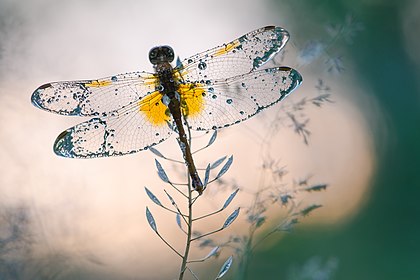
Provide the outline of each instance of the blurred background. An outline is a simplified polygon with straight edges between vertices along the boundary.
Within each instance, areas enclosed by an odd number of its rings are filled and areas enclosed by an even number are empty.
[[[420,73],[420,1],[352,0],[320,1],[218,1],[60,1],[42,0],[26,1],[0,0],[0,169],[0,279],[173,279],[179,270],[179,260],[156,236],[148,226],[144,213],[146,204],[151,209],[163,234],[174,244],[183,244],[182,234],[178,232],[174,217],[153,205],[144,192],[145,185],[164,201],[163,183],[156,174],[153,153],[145,152],[119,158],[87,160],[59,159],[52,151],[53,141],[61,131],[83,120],[46,113],[31,105],[30,96],[37,87],[49,81],[99,78],[130,71],[153,71],[146,55],[151,47],[162,44],[171,45],[180,57],[184,58],[234,39],[250,31],[266,25],[282,26],[290,32],[291,38],[285,52],[274,59],[275,63],[295,67],[303,75],[304,83],[290,98],[244,123],[221,131],[215,144],[197,157],[196,161],[202,167],[224,155],[234,155],[235,161],[225,179],[242,188],[226,214],[199,226],[202,231],[216,229],[236,206],[248,207],[253,201],[252,189],[259,189],[261,171],[268,158],[288,171],[281,183],[293,186],[300,180],[310,180],[312,184],[328,184],[327,190],[299,197],[303,203],[324,205],[299,223],[291,233],[278,235],[259,246],[249,264],[246,279],[420,279],[419,169]],[[332,94],[322,107],[310,106],[296,116],[309,132],[299,136],[295,130],[297,124],[284,117],[273,138],[263,139],[282,110],[290,110],[304,98],[310,99],[325,93]],[[215,186],[201,199],[198,214],[221,206],[231,191]],[[196,266],[203,279],[214,277],[228,252],[222,252],[222,257]],[[224,241],[231,232],[241,236],[248,231],[245,210],[235,224],[217,237]],[[172,157],[180,157],[176,140],[174,136],[156,147]],[[286,209],[278,206],[269,212],[263,234]],[[162,162],[170,176],[177,176],[177,171],[170,163]],[[205,256],[208,251],[194,247],[193,256]],[[235,279],[236,262],[226,278]]]

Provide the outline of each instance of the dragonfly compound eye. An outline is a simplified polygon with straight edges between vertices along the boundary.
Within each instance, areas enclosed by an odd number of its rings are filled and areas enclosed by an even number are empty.
[[[149,55],[149,59],[151,63],[155,65],[159,63],[166,62],[172,62],[174,59],[174,52],[172,48],[168,46],[158,46],[160,47],[155,47],[150,50]]]

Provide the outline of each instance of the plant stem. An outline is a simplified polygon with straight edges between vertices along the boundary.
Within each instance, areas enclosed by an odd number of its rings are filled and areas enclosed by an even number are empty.
[[[187,263],[190,249],[192,233],[193,213],[192,193],[191,180],[192,179],[188,176],[188,206],[187,227],[187,237],[185,250],[182,262],[179,276],[179,280],[183,280],[184,274],[187,268]]]
[[[252,246],[255,229],[252,225],[250,229],[249,237],[244,247],[241,258],[239,264],[237,275],[234,279],[245,279],[246,277],[249,263],[252,256]]]

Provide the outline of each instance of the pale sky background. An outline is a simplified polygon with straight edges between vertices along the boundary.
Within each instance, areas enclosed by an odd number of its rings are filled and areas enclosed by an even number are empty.
[[[364,96],[369,90],[355,80],[351,64],[346,64],[347,72],[341,76],[329,76],[313,67],[297,65],[293,23],[270,5],[270,1],[71,1],[23,1],[1,0],[0,5],[0,120],[0,166],[2,173],[0,180],[0,207],[24,207],[29,209],[31,220],[31,232],[36,241],[32,248],[33,257],[48,264],[51,257],[69,271],[76,267],[94,271],[106,279],[138,279],[140,274],[148,279],[159,279],[175,274],[181,263],[156,236],[149,227],[144,214],[146,204],[151,209],[163,234],[170,240],[182,244],[174,218],[153,205],[144,192],[145,185],[164,201],[163,183],[159,180],[155,170],[154,157],[149,151],[123,157],[89,160],[71,160],[57,157],[52,150],[52,144],[59,133],[83,119],[54,115],[35,108],[30,102],[31,93],[40,85],[51,81],[99,78],[129,71],[152,71],[147,55],[151,47],[162,44],[170,45],[182,59],[236,38],[250,31],[266,25],[280,25],[291,32],[288,57],[285,63],[298,69],[304,77],[304,84],[285,101],[291,104],[306,95],[313,96],[318,77],[324,77],[332,89],[335,103],[305,111],[310,119],[310,145],[306,146],[287,124],[270,142],[271,156],[289,169],[286,183],[312,174],[311,183],[329,183],[328,191],[308,196],[308,202],[324,204],[324,208],[313,214],[306,222],[326,224],[343,223],[354,215],[369,195],[369,183],[375,168],[375,159],[369,127],[377,124],[374,118],[361,114],[365,105],[371,107],[372,116],[380,116],[375,101]],[[249,121],[221,131],[219,138],[213,146],[196,158],[197,164],[202,167],[224,155],[234,155],[234,164],[225,178],[232,178],[249,189],[258,186],[261,157],[260,143],[255,135],[265,135],[268,120],[272,119],[280,107],[277,105]],[[210,229],[217,228],[235,207],[249,203],[251,196],[240,192],[228,210],[220,215],[220,220],[214,219],[200,226]],[[202,199],[198,212],[217,208],[230,193],[212,191]],[[156,148],[175,157],[181,156],[174,136]],[[238,223],[226,232],[240,233],[245,214]],[[193,255],[204,256],[208,252],[193,249]],[[173,174],[170,163],[162,161],[169,174]],[[211,260],[208,265],[216,265]]]

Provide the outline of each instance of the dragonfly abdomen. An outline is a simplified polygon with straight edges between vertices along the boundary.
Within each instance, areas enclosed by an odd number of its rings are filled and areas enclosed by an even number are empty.
[[[180,145],[184,160],[187,166],[190,175],[193,188],[200,194],[203,192],[203,185],[198,175],[193,159],[190,146],[188,140],[187,136],[184,129],[183,122],[183,117],[181,107],[180,97],[177,93],[178,88],[177,83],[173,74],[173,69],[171,65],[167,62],[163,62],[161,63],[157,63],[155,67],[159,81],[159,90],[169,101],[167,105],[170,112],[175,123],[179,137],[179,145]]]

